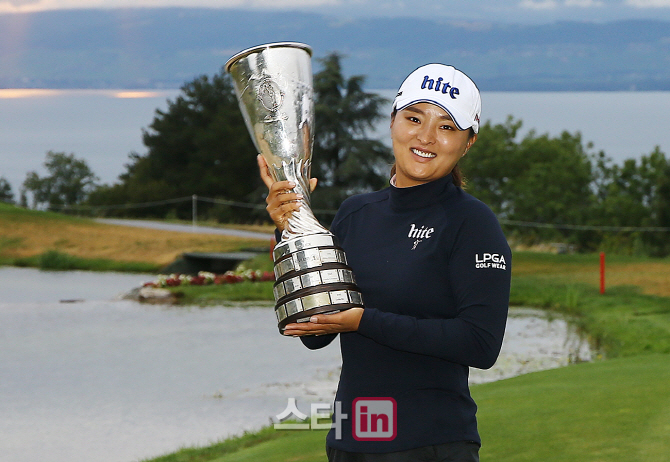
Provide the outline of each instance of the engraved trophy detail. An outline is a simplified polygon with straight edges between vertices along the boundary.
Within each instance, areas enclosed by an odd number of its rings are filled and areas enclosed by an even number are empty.
[[[255,145],[268,164],[271,175],[275,181],[290,180],[296,185],[293,191],[303,195],[301,208],[293,213],[273,252],[275,280],[274,295],[276,303],[275,309],[280,333],[288,323],[308,321],[313,314],[338,312],[354,307],[363,307],[363,300],[344,252],[337,243],[335,236],[320,224],[311,210],[309,184],[314,133],[314,109],[311,62],[311,48],[305,44],[292,42],[279,42],[254,47],[240,52],[228,60],[224,68],[232,77],[239,105],[247,127]]]

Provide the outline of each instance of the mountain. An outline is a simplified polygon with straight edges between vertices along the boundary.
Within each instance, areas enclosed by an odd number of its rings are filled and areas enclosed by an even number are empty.
[[[483,91],[564,90],[670,90],[670,22],[645,20],[598,23],[594,22],[558,22],[542,25],[386,18],[345,20],[318,14],[191,8],[102,9],[62,10],[33,13],[0,15],[0,88],[176,88],[199,75],[217,73],[230,56],[247,47],[274,41],[300,41],[312,46],[318,70],[318,59],[333,51],[343,54],[346,75],[365,75],[367,86],[374,89],[394,89],[411,70],[426,62],[442,62],[454,65],[472,76]]]

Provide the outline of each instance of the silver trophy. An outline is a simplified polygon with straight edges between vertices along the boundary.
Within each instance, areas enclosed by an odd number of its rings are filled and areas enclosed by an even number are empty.
[[[308,321],[313,314],[332,313],[355,307],[363,307],[363,300],[344,252],[338,245],[334,236],[318,222],[311,209],[309,184],[314,133],[314,111],[311,60],[311,48],[303,43],[281,42],[257,46],[240,52],[227,61],[225,68],[232,76],[241,111],[256,148],[266,160],[274,181],[291,180],[296,185],[293,191],[303,196],[300,210],[293,213],[273,252],[275,278],[274,293],[276,304],[275,309],[280,333],[288,323]]]

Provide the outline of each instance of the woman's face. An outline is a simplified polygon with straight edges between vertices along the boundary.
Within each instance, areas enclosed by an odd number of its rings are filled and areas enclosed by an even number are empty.
[[[450,173],[459,160],[476,140],[476,135],[469,139],[470,130],[459,130],[449,114],[441,108],[430,103],[418,103],[397,112],[391,122],[391,136],[396,164],[396,187],[409,187],[429,182],[443,177]]]

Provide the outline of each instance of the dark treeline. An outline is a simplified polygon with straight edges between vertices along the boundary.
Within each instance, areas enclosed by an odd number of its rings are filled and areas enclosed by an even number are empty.
[[[615,164],[602,152],[592,153],[590,144],[584,145],[580,134],[563,133],[557,137],[539,135],[532,131],[519,141],[515,141],[522,122],[509,117],[505,124],[492,125],[487,122],[482,128],[477,142],[461,162],[467,181],[467,190],[488,204],[504,223],[510,221],[515,224],[505,226],[507,236],[516,242],[530,245],[554,241],[573,245],[581,251],[610,250],[619,252],[665,256],[670,252],[670,163],[659,147],[639,160],[628,159],[621,165]],[[629,227],[639,229],[635,230],[617,229]],[[668,228],[665,230],[655,230],[650,228]]]
[[[481,128],[477,142],[461,162],[468,192],[486,202],[501,219],[508,237],[516,244],[563,243],[581,251],[605,250],[656,256],[670,255],[670,232],[659,228],[670,228],[670,162],[659,148],[637,160],[631,159],[616,165],[602,152],[592,153],[592,146],[583,142],[580,135],[565,132],[556,138],[531,132],[520,140],[517,135],[522,122],[511,117],[503,125],[486,122]],[[131,153],[123,174],[114,185],[97,185],[94,173],[72,155],[48,152],[46,178],[30,171],[20,193],[22,205],[28,205],[27,194],[32,195],[32,207],[130,217],[191,219],[192,209],[190,200],[128,209],[119,206],[198,196],[222,200],[218,203],[198,202],[198,218],[223,222],[267,222],[264,206],[265,189],[257,173],[256,152],[239,110],[231,82],[223,70],[218,75],[200,77],[182,86],[180,95],[163,111],[158,110],[150,126],[143,130],[144,154]],[[341,201],[349,195],[378,189],[387,185],[392,156],[389,146],[366,136],[377,121],[390,115],[380,113],[385,101],[377,95],[363,91],[364,76],[343,77],[340,55],[332,54],[318,61],[322,69],[314,75],[316,130],[312,172],[320,183],[312,197],[312,206],[321,222],[328,224]],[[11,200],[11,189],[0,178],[0,192],[5,200]]]

